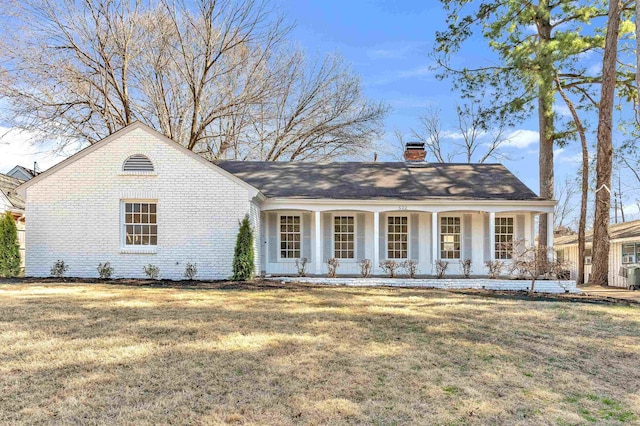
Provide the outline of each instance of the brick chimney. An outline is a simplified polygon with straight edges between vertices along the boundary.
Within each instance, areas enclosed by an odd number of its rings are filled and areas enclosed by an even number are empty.
[[[404,155],[405,161],[410,162],[421,162],[425,160],[426,156],[426,152],[424,148],[425,143],[421,142],[407,142],[405,145],[405,150]]]

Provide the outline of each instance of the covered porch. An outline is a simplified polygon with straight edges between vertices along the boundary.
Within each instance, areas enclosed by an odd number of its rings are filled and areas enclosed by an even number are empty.
[[[553,242],[553,202],[451,202],[447,203],[411,202],[336,202],[304,201],[298,202],[270,200],[261,207],[260,246],[261,272],[266,275],[297,275],[296,259],[304,258],[308,260],[306,271],[308,275],[325,275],[327,271],[327,260],[337,258],[340,264],[337,275],[360,275],[360,260],[367,259],[371,261],[373,275],[384,275],[379,262],[390,259],[400,262],[410,259],[418,264],[418,275],[435,275],[435,262],[441,259],[449,263],[446,275],[462,275],[461,259],[471,259],[471,275],[487,275],[486,261],[503,260],[508,262],[511,257],[509,246],[518,240],[527,246],[534,245],[536,216],[546,213],[549,232],[548,240]]]

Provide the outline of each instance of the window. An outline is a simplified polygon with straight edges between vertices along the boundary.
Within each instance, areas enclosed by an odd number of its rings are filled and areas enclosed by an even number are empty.
[[[394,217],[388,217],[387,236],[387,259],[406,259],[408,256],[408,218],[405,216],[400,216]]]
[[[587,265],[591,265],[592,261],[592,249],[590,248],[585,248],[584,255],[584,264]]]
[[[631,243],[627,244],[622,244],[622,264],[628,264],[637,263],[638,256],[637,256],[640,252],[640,243]]]
[[[460,259],[461,242],[461,232],[460,217],[441,217],[440,240],[440,255],[441,259]]]
[[[297,259],[301,257],[301,220],[300,216],[292,216],[280,216],[280,257],[283,259]]]
[[[141,154],[137,154],[131,156],[126,159],[123,165],[123,171],[128,172],[154,172],[154,167],[152,163],[149,158]]]
[[[499,217],[495,219],[495,259],[511,259],[513,251],[513,243],[514,227],[513,218],[509,217]]]
[[[126,246],[157,246],[157,221],[156,204],[147,202],[124,202],[125,209],[124,222],[124,242]]]
[[[334,216],[334,257],[340,259],[354,259],[355,257],[354,243],[355,239],[355,231],[354,216]]]

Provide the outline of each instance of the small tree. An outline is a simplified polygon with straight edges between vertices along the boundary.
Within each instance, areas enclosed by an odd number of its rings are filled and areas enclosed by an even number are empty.
[[[233,264],[233,279],[239,281],[251,280],[253,278],[255,269],[254,260],[253,235],[248,215],[245,215],[244,219],[241,221],[235,248]]]
[[[538,246],[535,247],[525,247],[515,251],[514,252],[513,262],[511,266],[511,273],[513,274],[515,270],[519,275],[524,276],[531,280],[530,294],[535,291],[535,283],[538,278],[543,277],[550,279],[557,279],[559,274],[566,270],[568,263],[560,260],[553,260],[553,248]]]
[[[17,232],[17,226],[10,212],[6,212],[0,219],[0,276],[6,277],[17,276],[20,271],[20,259],[19,246]]]

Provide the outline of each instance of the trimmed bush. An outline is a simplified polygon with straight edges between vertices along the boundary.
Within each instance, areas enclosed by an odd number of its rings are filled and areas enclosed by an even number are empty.
[[[245,215],[244,219],[241,221],[234,253],[233,268],[233,280],[242,281],[252,280],[254,274],[255,267],[254,260],[253,233],[250,223],[248,215]]]
[[[50,273],[52,277],[59,278],[63,278],[69,267],[68,266],[63,260],[58,259],[53,265],[50,269]]]
[[[99,264],[97,268],[98,273],[100,278],[103,279],[110,279],[113,273],[113,267],[111,267],[110,262],[105,262],[104,264],[100,263]]]
[[[6,212],[0,219],[0,276],[5,277],[17,276],[20,272],[20,256],[16,222],[15,221],[10,213]]]
[[[188,280],[191,281],[196,277],[197,273],[197,264],[187,263],[185,267],[184,277]]]
[[[147,264],[149,265],[143,267],[143,270],[149,279],[156,280],[159,278],[160,271],[159,267],[156,266],[151,264]]]

